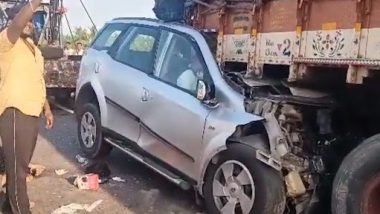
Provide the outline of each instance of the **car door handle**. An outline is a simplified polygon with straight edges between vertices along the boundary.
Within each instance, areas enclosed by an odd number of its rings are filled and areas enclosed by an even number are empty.
[[[99,73],[100,69],[100,65],[97,61],[95,64],[95,73]]]
[[[150,95],[149,90],[145,88],[143,88],[143,92],[141,97],[141,101],[144,102],[145,102],[149,101]]]

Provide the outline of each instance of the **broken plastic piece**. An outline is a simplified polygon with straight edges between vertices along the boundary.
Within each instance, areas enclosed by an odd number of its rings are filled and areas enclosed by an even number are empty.
[[[31,175],[27,175],[26,181],[29,183],[30,182],[35,178]]]
[[[96,174],[86,174],[88,175],[80,176],[79,176],[75,179],[74,184],[76,186],[80,189],[83,190],[98,190],[99,188],[99,176]]]
[[[30,201],[29,203],[30,205],[30,209],[33,209],[35,206],[35,202]]]
[[[112,180],[114,181],[121,182],[125,183],[126,181],[126,180],[119,177],[113,177]]]
[[[56,171],[55,169],[55,173],[59,176],[61,176],[69,172],[67,171],[69,170],[63,169],[57,169]]]
[[[76,154],[76,159],[78,162],[79,163],[83,165],[87,165],[88,163],[88,159],[84,157],[82,157],[82,156],[78,154],[77,156]]]
[[[92,164],[87,167],[86,166],[85,173],[88,174],[97,174],[102,181],[108,181],[111,174],[111,172],[107,164],[103,162],[97,162]]]
[[[287,188],[288,195],[291,197],[297,197],[301,195],[306,193],[306,190],[305,185],[304,185],[300,175],[299,172],[293,171],[286,176],[285,177],[285,181]]]
[[[42,165],[33,164],[29,164],[29,168],[30,174],[31,175],[35,177],[37,177],[41,175],[46,169],[46,167]]]
[[[80,204],[74,203],[64,206],[61,207],[52,212],[52,214],[74,214],[78,212],[76,211],[84,210],[87,212],[91,213],[94,210],[103,202],[103,200],[99,200],[97,201],[96,201],[90,205],[86,204]]]

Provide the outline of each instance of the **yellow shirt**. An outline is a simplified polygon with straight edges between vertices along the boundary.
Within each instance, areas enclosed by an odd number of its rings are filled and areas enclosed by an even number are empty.
[[[12,107],[16,108],[27,115],[39,117],[42,111],[46,98],[46,90],[43,72],[44,66],[42,54],[39,49],[35,46],[31,40],[24,40],[20,38],[14,45],[8,40],[7,34],[7,30],[3,30],[0,34],[0,116],[6,108]],[[29,42],[31,50],[25,42]],[[35,54],[31,51],[34,49]]]

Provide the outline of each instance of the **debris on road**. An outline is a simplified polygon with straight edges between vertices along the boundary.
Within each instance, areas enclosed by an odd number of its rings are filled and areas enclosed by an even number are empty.
[[[26,182],[28,183],[30,182],[35,178],[31,175],[27,175]]]
[[[52,214],[73,214],[77,213],[77,211],[83,210],[90,213],[98,206],[103,202],[103,200],[100,200],[96,201],[90,205],[86,204],[80,204],[74,203],[64,206],[61,207],[52,212]]]
[[[74,185],[80,189],[83,190],[98,190],[99,188],[99,176],[96,174],[89,174],[82,176],[78,176],[74,181]]]
[[[113,177],[112,180],[115,181],[125,183],[126,181],[126,180],[119,177]]]
[[[102,184],[107,183],[109,180],[111,173],[111,171],[106,163],[101,162],[97,162],[90,165],[85,169],[85,174],[97,174],[99,177],[99,183]]]
[[[89,206],[87,207],[85,207],[85,209],[87,212],[91,212],[98,206],[103,202],[103,200],[99,200],[97,201],[96,201]]]
[[[29,164],[29,167],[30,175],[34,176],[32,177],[37,177],[41,175],[46,169],[46,167],[42,165],[34,164]]]
[[[109,178],[111,174],[111,171],[106,163],[101,162],[97,162],[92,164],[87,167],[86,166],[85,173],[87,174],[91,174],[91,173],[99,175],[99,177],[105,177]]]
[[[56,171],[55,169],[55,173],[59,176],[61,176],[69,172],[67,171],[69,170],[63,169],[57,169]]]
[[[29,208],[32,209],[35,207],[35,202],[30,201],[29,204]]]
[[[27,182],[33,181],[34,177],[38,177],[42,175],[42,174],[46,169],[46,167],[42,165],[34,164],[29,164],[29,173],[26,179]],[[7,181],[3,181],[4,183]]]
[[[109,180],[109,178],[107,177],[101,177],[103,178],[99,178],[99,184],[104,184],[108,182]]]
[[[79,163],[83,166],[86,166],[89,162],[87,158],[83,157],[82,156],[78,154],[79,155],[75,155],[77,156],[75,157],[78,162]]]

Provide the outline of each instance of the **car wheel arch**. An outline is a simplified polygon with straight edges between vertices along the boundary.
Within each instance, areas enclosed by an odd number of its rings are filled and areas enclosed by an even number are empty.
[[[89,102],[96,103],[98,106],[99,104],[96,93],[91,84],[92,83],[85,83],[81,88],[77,96],[76,103],[76,105],[77,107],[82,105],[85,103]]]
[[[88,102],[95,103],[99,109],[102,123],[104,125],[106,121],[107,116],[106,105],[105,97],[100,85],[93,81],[83,84],[78,93],[77,98],[76,96],[75,107],[76,109],[81,106]]]
[[[225,134],[218,136],[213,140],[220,140],[224,138],[224,142],[208,154],[209,158],[204,161],[202,166],[202,170],[199,177],[197,189],[201,196],[203,196],[203,188],[205,179],[207,175],[207,172],[211,164],[215,164],[220,156],[224,151],[228,150],[229,147],[234,144],[242,144],[247,146],[251,148],[255,151],[259,149],[267,152],[269,151],[269,142],[267,139],[267,134],[263,128],[262,123],[255,121],[255,122],[243,125],[236,126],[236,131],[232,134]],[[247,138],[254,141],[249,142],[241,140],[245,137],[249,137]],[[246,126],[254,127],[250,131],[244,130]]]

